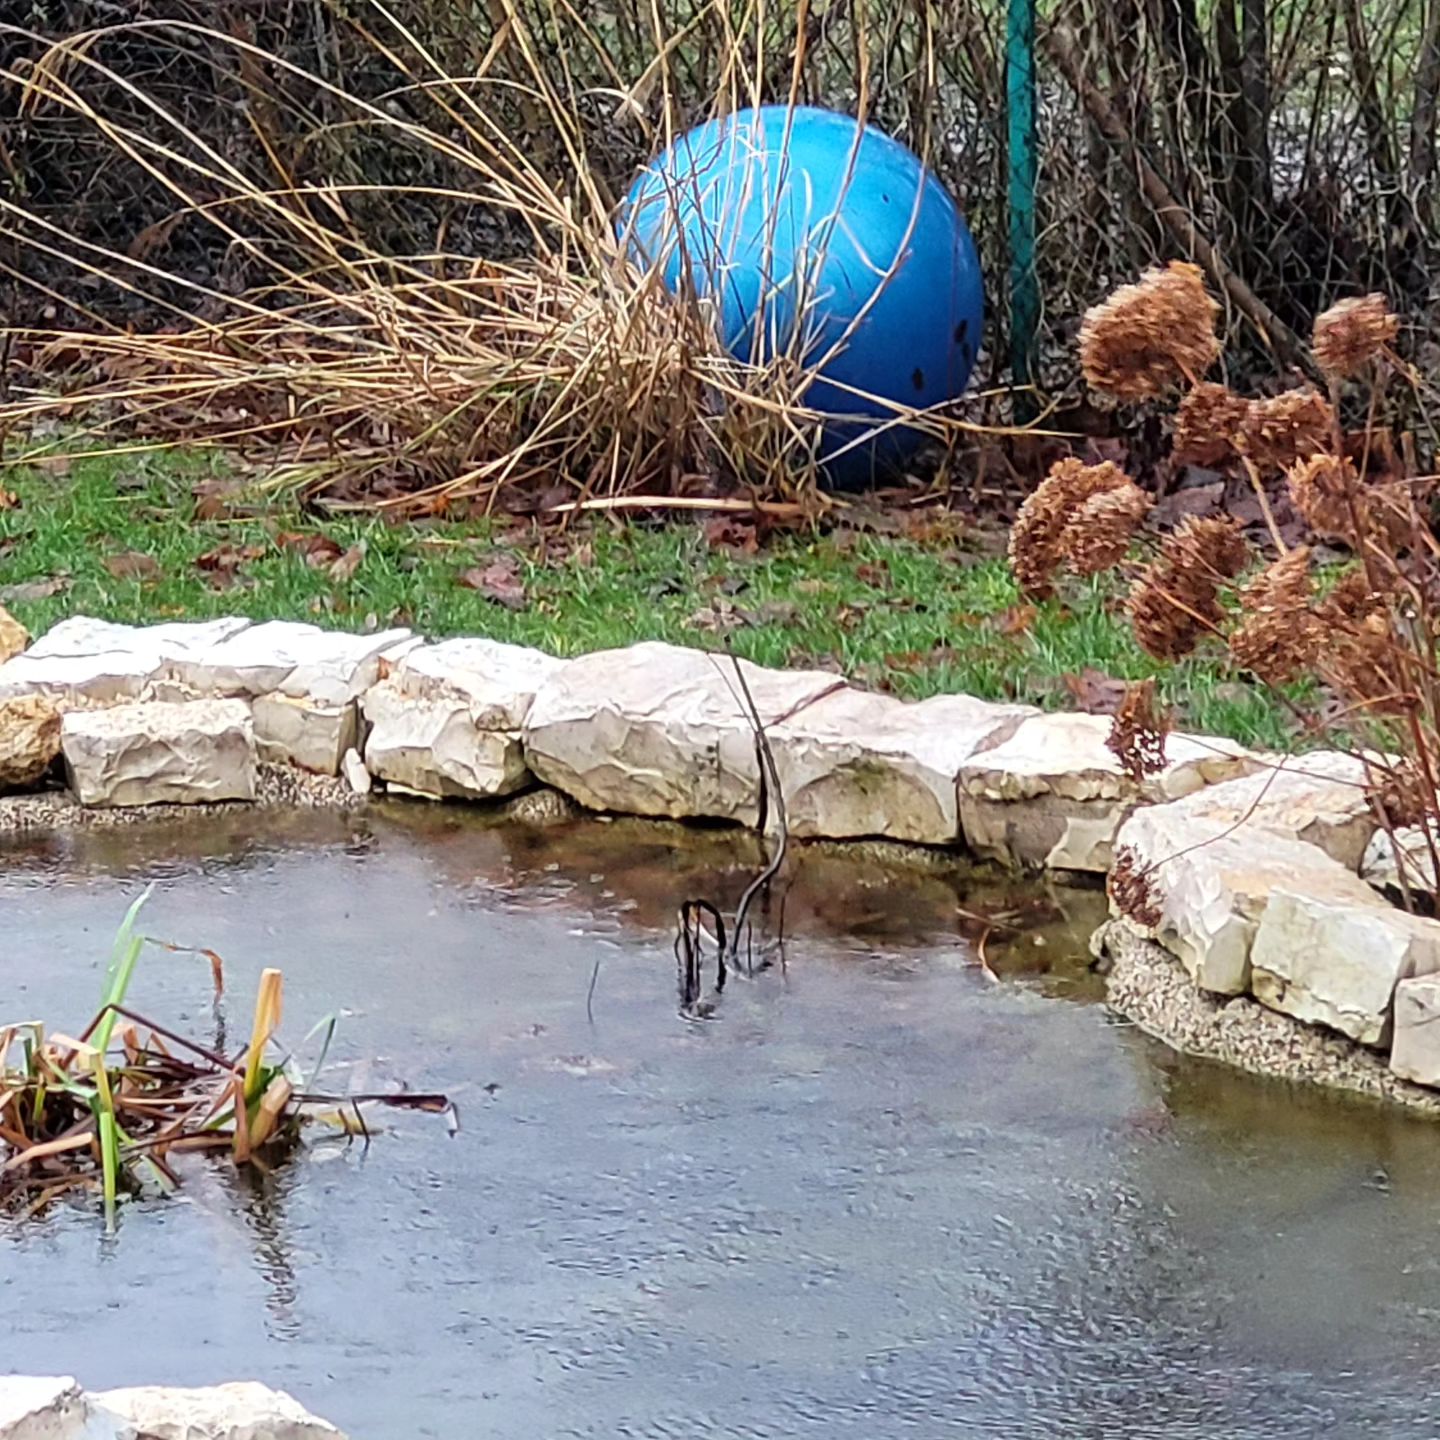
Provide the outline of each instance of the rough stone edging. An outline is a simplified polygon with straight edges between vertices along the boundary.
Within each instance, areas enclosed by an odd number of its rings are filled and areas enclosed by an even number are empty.
[[[591,811],[758,824],[763,763],[746,707],[757,707],[797,839],[886,839],[951,848],[1028,867],[1107,875],[1130,929],[1182,963],[1195,991],[1257,997],[1256,1014],[1322,1022],[1376,1048],[1395,1042],[1395,1069],[1440,1089],[1440,1030],[1394,1024],[1403,985],[1411,1019],[1440,1015],[1440,922],[1402,919],[1356,872],[1375,830],[1336,775],[1349,760],[1337,754],[1281,764],[1214,737],[1170,736],[1164,768],[1140,785],[1127,778],[1108,746],[1109,720],[950,696],[909,703],[859,690],[831,672],[773,670],[657,641],[565,660],[477,637],[429,643],[405,630],[358,636],[285,622],[214,621],[127,628],[74,616],[0,667],[0,723],[9,696],[62,709],[61,742],[72,784],[93,805],[236,798],[273,803],[357,803],[374,778],[400,794],[495,801],[547,783]],[[1357,937],[1357,962],[1291,937],[1276,918],[1284,909],[1292,926],[1338,926]],[[0,806],[0,829],[64,818],[65,807],[20,799]],[[1117,853],[1143,871],[1147,894],[1128,892],[1115,870]],[[290,761],[326,776],[289,785],[274,761]],[[1341,1055],[1327,1033],[1320,1050],[1338,1067]]]

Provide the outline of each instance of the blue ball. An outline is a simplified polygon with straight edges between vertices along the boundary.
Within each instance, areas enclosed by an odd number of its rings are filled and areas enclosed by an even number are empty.
[[[743,361],[761,364],[799,344],[807,363],[818,368],[803,403],[827,417],[819,457],[832,483],[855,486],[905,462],[921,441],[913,427],[876,428],[898,413],[884,401],[919,410],[941,405],[962,395],[975,362],[983,327],[983,283],[974,243],[954,200],[905,146],[850,117],[819,109],[769,106],[710,121],[680,139],[636,178],[617,217],[619,230],[639,264],[656,266],[672,294],[693,293],[713,302],[724,346]]]

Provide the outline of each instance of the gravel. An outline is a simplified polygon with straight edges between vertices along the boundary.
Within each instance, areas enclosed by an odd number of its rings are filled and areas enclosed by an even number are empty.
[[[250,807],[246,801],[195,805],[161,805],[118,808],[88,808],[80,805],[68,791],[58,789],[0,797],[0,834],[73,827],[115,827],[170,818],[227,812]],[[363,804],[366,798],[353,793],[345,780],[314,775],[289,766],[265,764],[258,766],[256,806],[276,808],[353,808]]]
[[[1253,1074],[1357,1093],[1404,1105],[1429,1116],[1440,1117],[1440,1094],[1396,1078],[1380,1055],[1344,1038],[1268,1009],[1248,997],[1223,998],[1200,990],[1172,955],[1156,943],[1140,936],[1122,921],[1112,921],[1096,937],[1095,948],[1109,962],[1107,1002],[1114,1011],[1181,1053],[1219,1061]]]

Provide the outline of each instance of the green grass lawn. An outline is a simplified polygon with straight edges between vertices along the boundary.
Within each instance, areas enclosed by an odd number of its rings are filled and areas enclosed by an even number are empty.
[[[410,524],[355,517],[319,520],[250,500],[206,498],[205,481],[220,474],[206,457],[134,455],[79,460],[46,470],[16,464],[0,474],[0,518],[0,601],[36,633],[66,615],[82,613],[134,623],[229,614],[300,619],[351,630],[404,623],[430,635],[480,634],[570,654],[651,638],[721,647],[771,665],[837,664],[859,682],[914,699],[949,691],[1074,708],[1076,678],[1091,670],[1088,691],[1103,690],[1102,678],[1135,679],[1157,671],[1130,638],[1111,591],[1092,584],[1065,606],[1024,607],[993,541],[913,538],[855,529],[775,535],[749,554],[692,519],[667,524],[592,522],[572,533],[543,539],[513,525],[450,522]],[[1183,726],[1267,746],[1294,742],[1292,719],[1274,697],[1202,658],[1163,677]]]

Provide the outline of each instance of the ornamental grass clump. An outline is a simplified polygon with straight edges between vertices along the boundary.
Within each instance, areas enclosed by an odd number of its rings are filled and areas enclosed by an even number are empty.
[[[1404,367],[1395,350],[1401,325],[1381,295],[1343,300],[1315,320],[1311,353],[1325,389],[1303,384],[1270,396],[1244,396],[1208,374],[1222,354],[1214,329],[1218,312],[1194,266],[1172,265],[1120,290],[1089,313],[1080,333],[1081,369],[1092,388],[1111,400],[1152,405],[1174,399],[1170,447],[1174,462],[1210,465],[1250,486],[1264,524],[1249,530],[1233,515],[1186,516],[1164,533],[1147,527],[1148,498],[1113,506],[1125,516],[1097,543],[1087,535],[1080,517],[1137,483],[1112,463],[1104,467],[1104,483],[1081,480],[1101,468],[1063,459],[1022,506],[1010,538],[1011,570],[1030,600],[1050,599],[1065,577],[1111,570],[1128,582],[1124,607],[1139,646],[1163,674],[1202,648],[1223,653],[1238,674],[1274,690],[1291,708],[1302,736],[1333,741],[1339,731],[1365,759],[1371,803],[1381,828],[1420,827],[1422,843],[1393,844],[1397,857],[1427,854],[1431,875],[1440,875],[1440,663],[1440,549],[1429,522],[1432,478],[1416,474],[1411,437],[1392,435],[1383,422],[1384,383]],[[1129,688],[1111,731],[1111,747],[1126,773],[1138,781],[1159,762],[1170,717],[1157,702],[1153,680]],[[1123,872],[1116,884],[1136,913],[1148,910],[1142,878]],[[1322,707],[1300,708],[1290,693],[1301,681],[1326,699]],[[1345,429],[1343,414],[1367,416],[1358,433]],[[1285,499],[1294,517],[1287,532],[1276,520]],[[1401,885],[1410,904],[1417,892],[1402,871]]]

